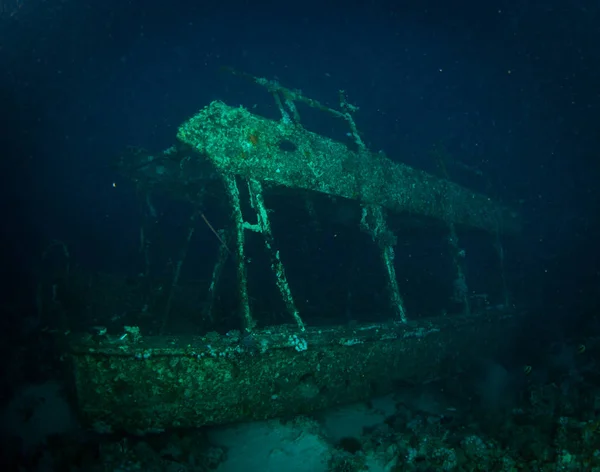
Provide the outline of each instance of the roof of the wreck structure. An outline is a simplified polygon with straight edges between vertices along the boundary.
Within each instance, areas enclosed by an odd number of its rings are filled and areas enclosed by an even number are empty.
[[[304,190],[342,197],[366,204],[380,205],[395,213],[429,217],[447,222],[492,232],[514,233],[520,230],[520,219],[516,213],[485,195],[475,192],[450,181],[393,161],[384,156],[366,151],[352,150],[345,144],[307,130],[301,125],[290,120],[271,120],[255,114],[242,107],[232,107],[222,102],[214,101],[180,126],[178,133],[179,140],[194,151],[184,152],[181,158],[173,157],[156,170],[163,178],[176,179],[183,185],[188,181],[199,160],[208,159],[218,171],[291,189]]]

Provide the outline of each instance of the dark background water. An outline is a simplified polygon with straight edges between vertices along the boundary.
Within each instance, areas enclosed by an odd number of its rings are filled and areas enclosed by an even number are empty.
[[[427,1],[303,2],[79,1],[4,1],[4,14],[0,23],[0,92],[3,224],[2,238],[5,302],[22,312],[33,310],[32,293],[43,250],[54,238],[68,243],[72,260],[92,271],[138,272],[139,203],[130,184],[116,176],[112,163],[125,146],[134,144],[156,151],[174,144],[177,125],[215,98],[233,104],[268,106],[270,97],[256,94],[255,87],[221,72],[224,66],[280,81],[326,103],[335,104],[338,89],[345,89],[351,101],[361,107],[356,119],[369,147],[406,164],[436,173],[436,161],[431,155],[432,146],[441,143],[454,162],[449,169],[452,178],[467,186],[486,192],[522,213],[526,228],[517,241],[508,242],[511,279],[519,282],[522,292],[533,286],[531,305],[553,320],[588,320],[597,314],[599,282],[598,163],[600,140],[600,5],[591,1],[547,1],[453,2]],[[330,236],[321,235],[319,249],[347,270],[356,256],[335,245]],[[209,231],[197,232],[198,257],[214,254],[218,243]],[[185,231],[186,214],[172,213],[174,241]],[[215,226],[226,225],[226,215],[212,213]],[[293,217],[288,216],[280,228],[293,232]],[[476,167],[484,177],[463,170]],[[335,289],[335,273],[327,281]],[[477,266],[477,249],[470,260]]]

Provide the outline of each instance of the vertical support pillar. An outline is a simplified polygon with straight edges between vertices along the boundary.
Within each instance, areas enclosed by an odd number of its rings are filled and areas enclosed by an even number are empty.
[[[470,314],[471,310],[469,296],[469,292],[463,266],[463,260],[466,256],[465,250],[460,248],[459,246],[455,223],[448,218],[445,221],[449,229],[448,242],[451,248],[452,258],[456,271],[456,276],[453,283],[453,300],[462,304],[466,315]],[[443,158],[439,157],[438,162],[445,179],[449,181],[448,173]],[[446,208],[446,215],[449,215],[454,211],[451,205]]]
[[[249,333],[255,328],[255,322],[251,315],[249,301],[247,282],[247,271],[245,257],[245,250],[244,223],[241,208],[239,189],[234,175],[223,175],[225,187],[229,197],[231,205],[234,224],[235,238],[235,248],[238,283],[238,287],[241,309],[242,321],[245,331]]]
[[[140,230],[140,244],[139,251],[143,258],[144,270],[142,275],[146,278],[150,276],[151,265],[150,256],[150,251],[152,243],[152,238],[157,235],[155,234],[158,222],[158,214],[152,202],[151,191],[140,186],[138,186],[137,191],[144,200],[140,199],[142,219]]]
[[[470,314],[470,304],[468,287],[463,267],[463,260],[466,255],[465,251],[459,247],[455,223],[448,221],[449,232],[448,241],[451,248],[453,261],[456,271],[456,277],[453,286],[453,299],[462,303],[466,314]]]
[[[219,247],[219,254],[212,273],[211,282],[208,291],[208,299],[207,301],[204,315],[208,317],[211,322],[214,322],[213,310],[216,294],[224,266],[230,254],[227,247],[222,244]]]
[[[186,257],[190,242],[194,233],[194,225],[196,216],[195,212],[190,218],[190,225],[187,238],[181,251],[180,257],[176,264],[171,285],[168,296],[160,332],[161,335],[164,334],[169,319],[171,308],[173,295],[179,280],[182,266]]]
[[[281,260],[279,251],[275,249],[274,242],[267,210],[264,201],[262,187],[261,183],[251,178],[248,182],[248,187],[250,195],[250,202],[257,215],[257,225],[245,224],[246,229],[253,230],[261,233],[263,237],[266,249],[271,259],[271,268],[276,278],[276,283],[282,297],[289,313],[293,317],[301,331],[305,331],[305,327],[294,301],[285,272],[284,266]]]
[[[397,278],[394,265],[394,251],[395,237],[387,226],[384,212],[382,207],[378,205],[365,205],[362,210],[361,223],[361,228],[370,234],[375,242],[377,242],[380,249],[381,257],[385,268],[392,307],[395,311],[397,320],[403,323],[407,323],[407,319],[403,300],[398,287]]]

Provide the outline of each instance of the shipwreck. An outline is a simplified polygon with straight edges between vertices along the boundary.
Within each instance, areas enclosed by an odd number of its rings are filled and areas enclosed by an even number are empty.
[[[357,110],[340,90],[338,107],[331,107],[271,80],[239,74],[271,93],[278,117],[263,117],[249,108],[213,101],[178,127],[176,145],[158,154],[132,147],[119,158],[119,173],[134,184],[146,218],[141,218],[139,257],[144,265],[139,275],[87,274],[69,267],[40,286],[40,298],[45,311],[57,312],[65,322],[73,382],[82,418],[97,431],[123,431],[139,433],[304,413],[389,392],[402,385],[429,382],[467,370],[477,358],[497,354],[521,318],[513,303],[505,271],[504,239],[520,234],[520,216],[494,199],[452,182],[443,172],[435,176],[369,150],[354,121]],[[369,252],[373,275],[353,275],[355,286],[369,283],[360,277],[377,277],[378,299],[370,301],[366,292],[348,306],[361,305],[361,310],[344,317],[329,305],[309,306],[303,293],[303,280],[314,276],[295,267],[299,258],[289,257],[289,249],[318,232],[307,229],[295,243],[281,243],[280,210],[272,211],[281,200],[306,214],[302,227],[328,225],[328,212],[344,205],[356,217],[340,233],[353,235],[351,253]],[[437,239],[435,255],[445,264],[448,300],[436,301],[441,309],[430,310],[411,299],[409,250],[398,245],[405,232]],[[168,272],[155,275],[156,246],[150,243],[163,230],[153,204],[156,194],[182,204],[190,217]],[[460,242],[464,234],[488,248],[495,265],[493,286],[487,292],[471,290],[468,269],[469,252]],[[200,230],[213,232],[216,250],[203,279],[182,275],[194,246],[194,234]],[[347,140],[334,139],[306,128],[301,115],[319,112],[347,127]],[[102,321],[102,314],[120,314],[92,327],[68,320],[87,318]],[[210,207],[219,204],[223,222],[216,224],[208,215]],[[257,294],[256,276],[273,290]],[[271,297],[267,311],[259,309],[263,297]],[[256,269],[254,260],[264,257]],[[276,317],[273,306],[281,307]]]

